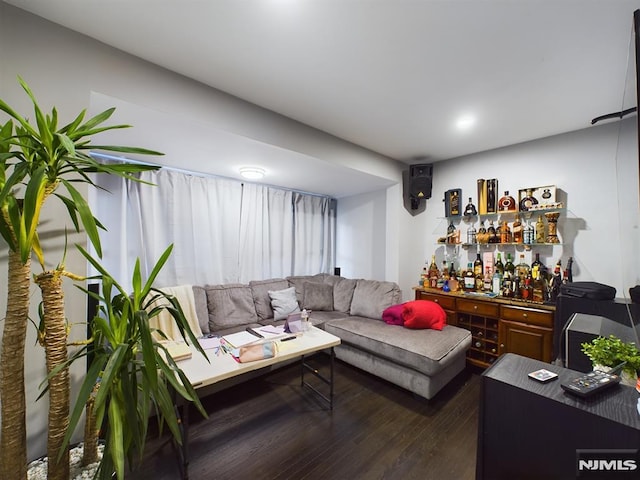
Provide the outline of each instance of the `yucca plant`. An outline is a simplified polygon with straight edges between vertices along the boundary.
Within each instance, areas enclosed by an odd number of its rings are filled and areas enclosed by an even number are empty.
[[[85,405],[91,401],[97,427],[102,425],[105,448],[99,470],[99,478],[110,479],[114,471],[119,480],[124,479],[126,463],[133,469],[142,457],[151,413],[155,411],[161,428],[166,424],[177,443],[182,443],[179,421],[175,408],[174,393],[195,404],[202,414],[206,414],[193,387],[161,342],[154,339],[154,332],[161,338],[167,339],[162,331],[150,327],[149,321],[164,311],[171,314],[184,340],[195,346],[201,354],[206,355],[193,333],[178,300],[151,286],[169,257],[173,246],[167,248],[153,268],[147,280],[143,282],[139,260],[136,261],[132,278],[132,292],[127,293],[101,265],[98,261],[79,246],[80,251],[101,275],[101,295],[84,290],[99,301],[99,311],[91,323],[93,344],[78,352],[70,362],[91,352],[92,358],[71,417],[69,432],[64,440],[66,444],[79,421]]]
[[[0,394],[2,409],[2,427],[0,431],[0,479],[26,480],[26,429],[24,425],[24,363],[24,340],[26,336],[28,309],[23,308],[30,287],[23,281],[30,271],[29,262],[33,253],[43,270],[34,277],[42,292],[43,322],[41,330],[47,365],[49,402],[47,453],[49,460],[49,479],[68,480],[68,451],[62,447],[68,426],[70,394],[68,368],[57,368],[67,362],[67,324],[65,315],[62,280],[65,276],[78,277],[65,270],[64,259],[54,260],[56,267],[48,269],[38,235],[41,209],[48,199],[55,198],[63,202],[76,230],[84,229],[97,254],[102,256],[98,230],[100,226],[82,195],[75,187],[74,183],[94,184],[90,175],[96,173],[114,174],[135,179],[134,173],[159,167],[148,165],[117,163],[104,165],[90,156],[90,149],[126,153],[162,155],[158,152],[135,147],[92,145],[91,138],[100,132],[130,127],[126,125],[103,125],[114,113],[113,107],[85,121],[86,110],[81,111],[72,122],[63,126],[58,126],[58,114],[55,106],[48,115],[43,112],[29,86],[19,77],[19,83],[33,103],[35,124],[0,99],[0,110],[10,117],[12,127],[4,126],[1,132],[2,183],[0,191],[0,234],[9,247],[9,294],[3,334]],[[16,404],[16,411],[4,412]],[[5,361],[5,355],[12,355],[12,359]]]

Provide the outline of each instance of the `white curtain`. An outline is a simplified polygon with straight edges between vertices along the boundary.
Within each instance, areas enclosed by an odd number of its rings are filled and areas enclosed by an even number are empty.
[[[173,252],[156,282],[159,287],[186,284],[246,283],[255,280],[332,271],[334,263],[335,225],[335,201],[328,198],[227,179],[200,176],[164,169],[154,172],[145,172],[140,175],[141,183],[105,176],[98,176],[98,184],[111,192],[97,191],[90,200],[97,218],[109,229],[101,236],[104,251],[103,264],[116,279],[128,288],[135,259],[139,257],[145,277],[168,245],[174,244]]]

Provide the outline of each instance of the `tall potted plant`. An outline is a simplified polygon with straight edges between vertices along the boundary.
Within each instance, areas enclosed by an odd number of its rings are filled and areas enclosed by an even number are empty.
[[[72,433],[79,421],[85,405],[91,401],[95,426],[103,426],[105,447],[99,470],[99,479],[111,479],[114,472],[119,480],[124,479],[125,465],[134,467],[143,454],[150,416],[153,407],[161,424],[166,424],[177,443],[181,444],[182,439],[173,395],[179,395],[196,406],[206,418],[205,412],[192,385],[161,343],[154,339],[154,331],[162,338],[167,338],[163,332],[152,328],[149,321],[165,310],[172,316],[184,340],[195,346],[201,354],[206,355],[193,333],[178,301],[152,285],[171,253],[173,246],[168,247],[153,268],[147,280],[143,282],[139,259],[136,263],[132,278],[132,292],[126,292],[100,264],[82,248],[78,247],[85,257],[101,274],[101,295],[84,290],[100,302],[99,311],[91,322],[92,344],[77,353],[71,362],[91,351],[92,359],[75,405],[65,443],[69,442]]]
[[[85,121],[85,109],[70,124],[58,126],[58,114],[55,106],[48,115],[43,112],[28,85],[20,77],[18,81],[33,103],[35,125],[0,99],[0,110],[9,116],[15,127],[2,127],[1,148],[0,233],[9,247],[9,294],[2,344],[0,399],[2,410],[2,426],[0,432],[0,478],[26,480],[26,441],[24,389],[24,341],[26,334],[28,309],[24,304],[29,285],[23,281],[30,271],[29,260],[34,254],[43,270],[34,277],[42,292],[43,317],[42,336],[47,364],[49,403],[47,453],[50,460],[49,479],[68,480],[68,454],[62,446],[67,433],[69,414],[69,370],[63,367],[67,360],[67,337],[62,280],[65,276],[75,276],[65,270],[64,259],[59,259],[56,268],[47,269],[38,234],[41,209],[48,199],[55,198],[63,202],[77,231],[82,227],[100,257],[101,247],[98,232],[99,225],[82,194],[75,188],[74,183],[93,184],[90,174],[102,172],[132,178],[134,173],[159,167],[139,164],[101,164],[89,155],[90,149],[127,153],[162,155],[158,152],[135,147],[92,145],[91,138],[100,132],[130,127],[126,125],[103,125],[114,113],[113,107]],[[14,404],[18,411],[10,410]]]

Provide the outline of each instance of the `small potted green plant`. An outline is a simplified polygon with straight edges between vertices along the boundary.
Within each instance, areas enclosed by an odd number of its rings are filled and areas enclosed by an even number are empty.
[[[589,342],[581,344],[582,352],[590,358],[595,369],[600,366],[611,368],[616,366],[623,362],[626,362],[622,371],[622,382],[635,386],[637,379],[637,373],[640,369],[640,351],[636,345],[632,342],[625,342],[613,335],[606,337],[598,337]]]

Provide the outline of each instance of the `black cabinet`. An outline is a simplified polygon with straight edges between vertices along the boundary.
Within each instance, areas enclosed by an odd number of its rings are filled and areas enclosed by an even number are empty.
[[[578,377],[581,373],[514,354],[505,354],[482,374],[477,457],[476,480],[551,479],[565,480],[577,477],[578,459],[583,450],[635,450],[637,470],[630,476],[615,476],[611,478],[635,478],[640,467],[637,451],[640,446],[640,415],[637,410],[639,394],[634,388],[620,385],[587,399],[581,399],[564,392],[560,386],[561,382]],[[528,373],[544,367],[559,374],[559,378],[547,383],[541,383],[529,378]],[[591,472],[586,472],[585,478],[594,478]]]

